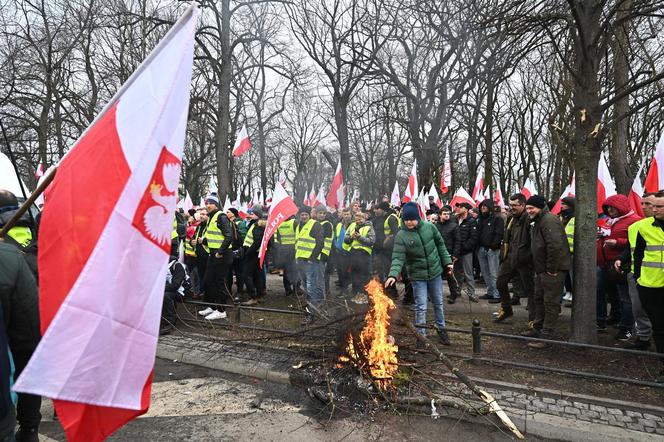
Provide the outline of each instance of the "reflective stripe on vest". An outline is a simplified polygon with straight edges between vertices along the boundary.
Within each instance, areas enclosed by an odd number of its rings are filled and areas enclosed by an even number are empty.
[[[350,245],[351,250],[362,250],[370,254],[372,253],[372,248],[369,246],[363,244],[359,241],[357,239],[353,239]],[[370,226],[367,225],[360,227],[358,231],[361,236],[366,236],[369,230],[370,230]],[[348,229],[351,236],[355,232],[356,228],[356,223],[354,222],[349,225]]]
[[[659,248],[664,245],[664,230],[657,226],[653,226],[653,218],[647,218],[644,222],[640,222],[637,228],[639,233],[645,241],[646,245],[644,252],[638,284],[644,287],[655,288],[659,288],[664,287],[664,248]]]
[[[250,227],[245,237],[243,244],[244,247],[250,247],[254,244],[253,231],[255,226],[254,222]]]
[[[335,237],[339,239],[341,235],[341,231],[343,227],[343,223],[339,222],[336,227],[335,232]],[[341,239],[342,245],[342,249],[345,251],[350,251],[351,249],[351,245],[346,243],[342,237]]]
[[[393,213],[392,213],[385,219],[383,227],[385,236],[392,235],[391,228],[390,230],[389,223],[389,219],[393,217],[397,219],[397,226],[398,224],[398,217]]]
[[[298,223],[296,230],[296,259],[300,258],[303,259],[311,259],[313,251],[316,245],[316,239],[311,236],[311,231],[313,227],[317,222],[312,219],[310,219],[301,229]],[[319,260],[319,257],[315,258]]]
[[[217,220],[221,213],[221,211],[217,211],[209,220],[207,226],[205,236],[207,240],[207,244],[209,249],[219,249],[224,241],[225,237],[219,228],[217,224]]]
[[[29,227],[15,226],[10,229],[6,234],[13,239],[17,243],[22,247],[27,247],[32,241],[32,233]]]
[[[570,253],[574,253],[574,235],[575,219],[576,218],[572,217],[565,227],[565,231],[570,252]]]
[[[184,251],[185,255],[190,256],[196,256],[195,249],[192,245],[191,246],[192,240],[195,244],[197,236],[195,232],[193,236],[191,239],[187,238],[185,238],[184,245]]]
[[[322,226],[327,225],[331,226],[330,227],[330,236],[328,237],[324,237],[324,245],[322,250],[321,253],[322,254],[329,257],[332,246],[332,244],[334,233],[333,227],[330,221],[325,220],[325,221],[320,222]]]
[[[284,222],[278,227],[277,231],[277,235],[275,235],[275,242],[284,245],[294,245],[296,241],[295,228],[295,220],[291,219]]]
[[[173,229],[171,233],[171,240],[172,240],[178,237],[177,228],[177,218],[178,217],[174,216],[173,223]]]

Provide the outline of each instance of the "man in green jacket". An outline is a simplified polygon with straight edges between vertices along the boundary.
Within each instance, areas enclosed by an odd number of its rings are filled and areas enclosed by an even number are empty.
[[[535,274],[534,287],[535,320],[532,328],[522,333],[523,336],[537,337],[541,336],[550,339],[556,325],[560,311],[560,298],[567,272],[571,266],[570,253],[564,228],[558,218],[548,211],[545,199],[538,195],[533,195],[526,201],[526,210],[531,222],[531,250]],[[546,348],[546,344],[542,342],[533,342],[527,345],[533,348]]]
[[[452,260],[445,246],[444,241],[438,230],[433,224],[421,220],[418,207],[415,203],[410,202],[403,206],[401,214],[403,225],[395,237],[390,272],[384,286],[389,287],[395,284],[397,277],[405,264],[413,288],[415,303],[415,324],[420,334],[426,336],[426,330],[424,326],[426,322],[427,298],[432,300],[436,327],[440,338],[443,344],[449,345],[450,341],[446,331],[443,304],[442,282],[443,266],[447,272],[451,272],[453,268]]]

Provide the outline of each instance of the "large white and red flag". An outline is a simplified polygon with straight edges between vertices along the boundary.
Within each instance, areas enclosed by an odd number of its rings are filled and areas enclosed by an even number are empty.
[[[528,177],[525,181],[520,193],[522,193],[526,198],[527,199],[534,195],[538,194],[534,181],[532,180]]]
[[[429,191],[427,196],[429,197],[433,197],[433,200],[437,207],[440,208],[442,207],[442,202],[439,196],[434,184],[432,182],[432,184]]]
[[[247,130],[246,125],[243,125],[239,132],[237,133],[235,143],[233,147],[232,154],[234,157],[238,157],[249,150],[251,149],[251,145]]]
[[[319,189],[319,190],[316,196],[317,204],[318,205],[325,205],[326,197],[325,198],[324,186],[322,182],[319,188]]]
[[[450,203],[451,206],[455,208],[456,204],[465,202],[469,204],[474,207],[476,206],[476,202],[468,192],[461,186],[456,192]]]
[[[656,192],[661,189],[664,189],[664,133],[663,133],[656,147],[654,156],[651,163],[645,180],[644,187],[646,192]]]
[[[38,181],[43,175],[44,177],[44,168],[41,162],[37,166],[35,173],[35,177]]]
[[[603,153],[600,156],[598,167],[597,198],[597,213],[602,213],[602,206],[608,197],[616,194],[616,188]]]
[[[561,209],[562,199],[566,197],[571,196],[570,194],[571,190],[571,184],[565,188],[563,192],[558,199],[554,206],[551,210],[551,213],[557,215],[560,213]]]
[[[269,241],[280,225],[290,217],[298,213],[298,207],[285,190],[281,184],[277,181],[272,196],[272,203],[269,210],[267,223],[265,229],[259,252],[260,266],[262,268],[264,259]]]
[[[312,183],[312,186],[309,195],[308,201],[308,205],[313,208],[314,207],[318,204],[317,198],[317,194],[316,194],[314,185]]]
[[[185,198],[182,199],[178,202],[177,207],[180,208],[186,213],[191,209],[194,207],[193,202],[190,196],[186,190],[185,191]]]
[[[478,175],[475,182],[472,194],[473,201],[477,202],[481,202],[483,198],[484,185],[482,177]]]
[[[404,192],[403,202],[409,202],[411,201],[416,202],[418,195],[417,165],[417,161],[414,160],[410,175],[408,179],[408,183]]]
[[[345,196],[345,189],[343,183],[343,177],[342,173],[341,164],[339,160],[331,185],[329,192],[326,198],[327,206],[335,209],[339,208],[343,205],[343,201]]]
[[[501,207],[502,208],[507,207],[507,206],[503,197],[502,192],[499,186],[497,186],[495,191],[494,194],[494,201],[497,207]]]
[[[644,217],[644,214],[641,205],[642,196],[644,192],[643,187],[641,183],[641,174],[643,166],[641,165],[635,177],[631,188],[628,194],[628,199],[631,209],[637,214],[642,217]]]
[[[195,29],[198,18],[198,8],[192,5],[101,112],[74,146],[60,161],[55,179],[48,189],[47,201],[41,220],[39,243],[41,341],[15,385],[16,391],[53,398],[57,414],[69,441],[101,441],[123,425],[148,409],[164,291],[189,103]]]
[[[401,206],[401,202],[399,190],[398,181],[395,181],[395,183],[391,196],[390,203],[395,207]]]
[[[451,169],[451,157],[449,150],[447,155],[444,161],[443,168],[441,175],[441,180],[440,187],[443,194],[447,193],[451,187],[452,174]]]

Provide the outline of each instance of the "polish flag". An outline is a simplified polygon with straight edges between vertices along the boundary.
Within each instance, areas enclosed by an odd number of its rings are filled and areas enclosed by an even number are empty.
[[[249,208],[247,204],[248,203],[242,203],[238,209],[238,211],[239,215],[242,220],[246,220],[249,214]]]
[[[309,201],[309,206],[313,208],[314,207],[318,204],[317,197],[314,186],[312,184],[312,187],[310,191],[309,196],[308,203]]]
[[[251,148],[251,145],[247,130],[244,124],[241,129],[237,134],[235,143],[231,154],[235,157],[239,157],[240,156]]]
[[[602,206],[608,197],[616,194],[616,188],[609,171],[608,166],[603,153],[602,153],[599,160],[598,169],[597,198],[597,213],[602,213]]]
[[[487,187],[484,191],[483,198],[484,200],[489,199],[491,199],[491,194],[490,187]]]
[[[483,178],[478,175],[475,182],[472,195],[473,201],[477,202],[481,202],[483,197],[483,193],[484,187]]]
[[[182,208],[182,209],[186,214],[194,206],[190,196],[186,190],[185,191],[185,198],[181,200],[178,204],[178,208]]]
[[[395,207],[396,207],[400,206],[401,202],[399,190],[398,181],[395,181],[395,183],[391,196],[390,203]]]
[[[500,187],[497,187],[495,192],[494,193],[494,201],[496,205],[497,206],[502,208],[507,206],[504,200]]]
[[[664,189],[664,133],[663,133],[656,147],[655,153],[647,174],[644,187],[646,192],[656,192],[661,189]]]
[[[568,185],[564,190],[563,192],[552,209],[551,208],[551,213],[557,215],[559,214],[561,209],[562,199],[568,196],[571,191],[571,185]]]
[[[415,202],[418,196],[418,191],[417,168],[417,164],[416,160],[414,160],[410,176],[409,177],[407,186],[405,190],[403,198],[403,202],[408,202],[413,201]]]
[[[425,194],[423,188],[419,193],[417,197],[416,201],[419,211],[420,216],[422,219],[426,219],[426,213],[429,209],[428,198],[427,194]]]
[[[38,181],[43,175],[44,177],[44,168],[42,164],[43,163],[39,163],[36,169],[35,173],[35,177]]]
[[[13,388],[17,391],[52,398],[68,441],[101,441],[125,424],[148,410],[169,253],[189,104],[195,33],[199,10],[192,5],[110,101],[59,164],[57,174],[49,189],[41,221],[39,243],[41,342]]]
[[[325,200],[326,200],[327,206],[333,208],[340,208],[341,205],[343,205],[343,200],[345,196],[344,191],[342,170],[340,161],[339,161],[331,184],[329,192]]]
[[[534,195],[538,194],[534,181],[527,177],[521,190],[520,193],[522,193],[526,198],[527,199]]]
[[[298,207],[285,190],[281,184],[277,181],[272,196],[272,203],[268,213],[268,218],[259,252],[260,266],[262,269],[264,259],[269,241],[280,225],[290,217],[298,213]]]
[[[455,207],[457,203],[468,202],[471,206],[475,207],[476,203],[474,199],[468,193],[462,186],[456,192],[450,203],[451,207]]]
[[[446,194],[448,192],[451,186],[452,173],[451,168],[451,156],[449,151],[447,155],[443,165],[443,169],[441,175],[441,181],[440,185],[442,194]]]
[[[432,184],[427,197],[429,197],[433,196],[435,204],[436,204],[438,208],[442,207],[442,202],[433,183]]]
[[[631,209],[637,214],[641,217],[645,217],[644,216],[641,205],[642,196],[644,192],[640,177],[643,165],[641,165],[635,177],[634,181],[630,190],[628,194],[628,199]]]
[[[324,190],[324,186],[321,182],[321,185],[319,189],[317,196],[316,194],[317,205],[319,204],[323,204],[324,206],[326,198]]]

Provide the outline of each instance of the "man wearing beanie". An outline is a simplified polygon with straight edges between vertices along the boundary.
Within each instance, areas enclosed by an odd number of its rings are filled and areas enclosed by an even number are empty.
[[[546,200],[538,195],[533,195],[526,202],[526,210],[530,219],[531,233],[531,250],[535,272],[533,301],[535,305],[535,318],[532,328],[522,333],[523,336],[540,337],[551,339],[560,313],[560,295],[562,291],[566,275],[571,265],[570,254],[564,229],[557,217],[549,212]],[[532,342],[527,345],[533,348],[545,348],[548,344],[541,342]]]
[[[443,306],[443,291],[442,278],[443,272],[451,272],[453,268],[452,260],[445,246],[444,240],[435,226],[420,219],[419,209],[415,203],[409,202],[403,206],[401,216],[404,224],[395,237],[392,261],[389,276],[385,283],[386,288],[396,284],[396,279],[404,266],[407,268],[408,274],[414,293],[416,307],[415,312],[415,324],[421,335],[426,336],[426,322],[427,300],[431,298],[435,319],[435,323],[439,337],[443,344],[449,345],[450,341],[445,328],[445,322]]]
[[[459,225],[461,249],[460,250],[460,258],[455,264],[455,271],[456,277],[460,284],[465,281],[467,289],[470,302],[479,302],[475,294],[475,281],[473,273],[473,259],[478,239],[478,230],[476,220],[470,214],[471,206],[468,202],[456,203],[456,218]]]
[[[391,209],[388,202],[382,202],[374,208],[374,217],[373,223],[376,239],[374,247],[374,252],[376,259],[376,268],[380,281],[384,282],[389,272],[394,238],[399,229],[398,217]],[[397,293],[395,288],[391,288],[387,291],[392,297],[396,297]]]

